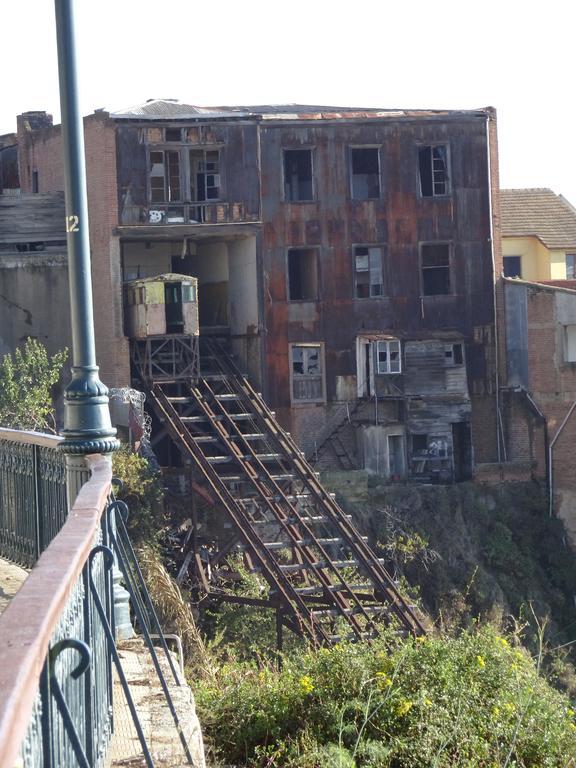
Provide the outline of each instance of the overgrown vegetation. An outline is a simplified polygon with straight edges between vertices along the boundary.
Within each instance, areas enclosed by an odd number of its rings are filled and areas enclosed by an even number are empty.
[[[458,636],[446,635],[415,641],[386,636],[372,644],[344,645],[288,656],[280,673],[270,665],[234,662],[222,665],[215,679],[196,686],[198,712],[216,759],[224,764],[262,768],[281,766],[288,768],[362,768],[516,766],[540,768],[565,766],[576,753],[576,714],[567,697],[551,688],[538,673],[538,664],[517,643],[517,637],[504,636],[488,626],[468,629]]]
[[[371,489],[369,501],[358,510],[360,522],[374,542],[380,542],[393,570],[411,584],[419,585],[420,597],[425,608],[442,628],[465,627],[478,619],[511,626],[515,620],[529,623],[525,639],[536,650],[538,631],[537,620],[548,622],[548,637],[552,645],[560,645],[573,639],[576,632],[576,557],[566,542],[561,521],[548,515],[545,496],[538,486],[529,484],[505,485],[497,489],[483,489],[471,484],[440,487],[375,487]]]
[[[42,343],[32,338],[28,338],[23,347],[15,350],[14,354],[7,354],[0,361],[0,425],[16,429],[49,432],[56,432],[55,407],[53,399],[53,389],[59,380],[62,368],[67,358],[68,353],[67,348],[50,357]]]
[[[113,474],[122,481],[122,486],[118,489],[116,494],[118,499],[125,501],[129,510],[127,525],[132,539],[136,546],[146,543],[154,544],[168,522],[164,509],[162,477],[160,473],[153,470],[147,460],[133,452],[129,446],[123,446],[113,454]]]

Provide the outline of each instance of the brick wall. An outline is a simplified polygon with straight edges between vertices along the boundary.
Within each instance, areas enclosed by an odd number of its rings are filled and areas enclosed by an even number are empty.
[[[120,248],[119,240],[111,234],[118,223],[116,152],[115,126],[105,113],[98,113],[84,118],[89,221],[97,360],[102,381],[108,386],[118,387],[130,384],[128,342],[123,335]],[[64,185],[61,127],[50,125],[48,120],[30,120],[29,114],[40,115],[44,113],[27,113],[18,117],[19,162],[21,170],[23,191],[32,191],[32,169],[38,171],[39,192],[63,191]],[[35,130],[31,129],[38,125],[42,126]]]

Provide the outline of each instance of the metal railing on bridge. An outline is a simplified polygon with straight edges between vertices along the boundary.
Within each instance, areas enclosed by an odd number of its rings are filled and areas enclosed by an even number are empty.
[[[115,624],[113,567],[128,589],[136,617],[171,714],[185,760],[192,766],[193,759],[151,638],[159,639],[177,687],[183,684],[169,652],[125,527],[126,504],[113,500],[111,458],[97,455],[85,457],[92,476],[81,488],[73,507],[68,513],[64,457],[58,450],[59,437],[0,429],[0,558],[32,568],[25,581],[0,618],[0,768],[102,768],[106,763],[107,751],[113,730],[113,669],[118,677],[139,739],[145,766],[152,768],[154,764],[115,643]]]

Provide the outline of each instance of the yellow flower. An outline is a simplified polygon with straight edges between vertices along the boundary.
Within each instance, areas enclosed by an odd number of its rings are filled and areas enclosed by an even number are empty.
[[[427,639],[428,638],[424,635],[420,635],[416,637],[416,642],[421,643],[425,643]]]
[[[494,717],[498,717],[500,713],[500,708],[496,706],[495,705],[492,709],[492,713]]]
[[[308,694],[314,690],[314,687],[311,676],[305,675],[299,679],[299,684],[300,688],[303,693]]]
[[[480,655],[477,655],[476,658],[478,665],[480,668],[484,668],[485,666],[485,662],[484,658]]]
[[[497,637],[496,640],[504,647],[508,647],[509,645],[509,643],[507,639],[503,637]]]
[[[409,712],[413,705],[413,702],[406,700],[402,700],[396,708],[396,715],[400,717],[405,716]]]
[[[376,673],[376,680],[379,688],[386,688],[392,686],[392,679],[384,672],[381,671]]]
[[[428,698],[425,698],[424,701],[424,705],[427,707],[431,707],[433,704],[432,700]]]
[[[510,702],[507,702],[503,705],[506,710],[510,713],[514,712],[516,708],[514,704]]]

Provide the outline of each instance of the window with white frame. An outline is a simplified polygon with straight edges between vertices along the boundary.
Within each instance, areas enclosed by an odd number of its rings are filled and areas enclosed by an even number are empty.
[[[319,344],[290,344],[291,385],[292,399],[295,402],[323,402],[325,398],[324,394],[323,345]]]
[[[576,325],[566,325],[564,328],[564,360],[571,363],[576,362]]]
[[[401,349],[399,340],[378,340],[376,343],[377,374],[396,374],[401,372]]]
[[[357,245],[353,247],[354,261],[354,271],[355,293],[355,298],[369,298],[383,296],[383,248],[379,246]]]
[[[432,197],[448,195],[450,190],[448,151],[448,146],[444,144],[439,145],[419,146],[418,151],[420,193],[422,197]]]

